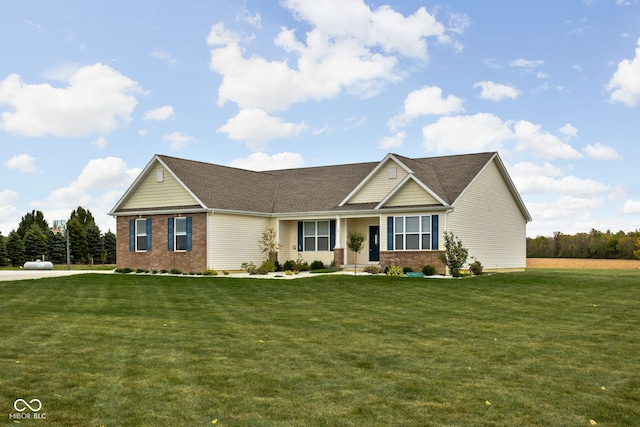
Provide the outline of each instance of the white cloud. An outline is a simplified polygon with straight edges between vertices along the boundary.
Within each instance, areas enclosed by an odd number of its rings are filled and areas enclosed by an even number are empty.
[[[559,178],[554,178],[549,176],[537,175],[531,175],[527,176],[513,176],[514,183],[518,189],[523,194],[550,194],[554,193],[572,195],[594,195],[604,193],[610,190],[612,186],[587,178],[580,178],[573,176],[566,176]]]
[[[105,148],[107,143],[107,139],[104,137],[100,137],[95,140],[91,142],[94,145],[98,148],[100,149],[104,149]]]
[[[640,201],[630,199],[625,202],[623,206],[622,211],[627,214],[640,214]]]
[[[556,136],[548,132],[541,131],[541,126],[527,121],[521,120],[514,125],[514,132],[518,142],[516,149],[520,151],[525,151],[534,153],[547,160],[564,159],[579,159],[584,156],[568,144]]]
[[[399,131],[396,135],[383,138],[378,144],[378,148],[386,150],[392,148],[396,148],[404,146],[404,141],[407,135],[405,131]]]
[[[229,166],[245,169],[258,171],[295,168],[303,166],[305,162],[303,157],[299,153],[286,152],[278,153],[274,155],[269,155],[262,152],[256,152],[246,158],[236,159],[231,162]]]
[[[170,53],[163,51],[157,50],[155,50],[150,52],[150,56],[151,56],[156,59],[160,60],[166,63],[168,67],[172,68],[176,68],[178,64],[178,60]]]
[[[43,212],[46,218],[55,219],[66,219],[72,210],[80,206],[91,211],[98,225],[103,232],[109,229],[115,230],[115,222],[107,214],[122,195],[124,191],[142,171],[140,168],[129,168],[122,159],[114,157],[90,160],[80,173],[77,179],[68,185],[51,191],[46,199],[31,202],[30,206]]]
[[[164,106],[153,109],[147,110],[144,115],[143,120],[151,120],[162,121],[170,119],[175,117],[174,110],[172,106]]]
[[[594,145],[588,144],[583,150],[587,156],[592,159],[601,160],[618,160],[622,158],[613,147],[608,146],[598,142]]]
[[[427,39],[433,37],[441,43],[452,42],[446,33],[447,29],[422,7],[407,17],[386,6],[374,10],[362,1],[322,0],[313,2],[294,0],[286,0],[280,3],[299,21],[311,27],[302,40],[298,38],[294,29],[282,28],[273,43],[291,55],[290,59],[270,60],[256,55],[245,57],[240,35],[228,29],[221,23],[212,26],[206,42],[211,46],[210,69],[223,76],[218,91],[218,103],[235,102],[241,109],[259,108],[269,112],[286,110],[292,104],[309,100],[321,100],[334,98],[344,92],[365,98],[377,95],[387,82],[396,82],[403,78],[399,57],[427,60]],[[289,65],[289,60],[295,61],[295,66]]]
[[[535,222],[539,220],[546,221],[567,218],[572,218],[572,222],[576,223],[583,220],[585,216],[591,217],[591,212],[596,209],[601,208],[604,204],[604,200],[600,197],[586,197],[562,196],[557,199],[542,203],[530,203],[526,205],[530,211]],[[593,229],[593,218],[589,223]],[[568,231],[563,229],[563,233]]]
[[[611,93],[609,98],[610,102],[620,102],[630,107],[635,107],[640,99],[640,37],[637,42],[637,46],[635,50],[635,56],[632,60],[625,59],[620,62],[617,69],[613,75],[606,88]]]
[[[522,58],[510,62],[512,63],[509,64],[513,67],[530,70],[536,69],[535,68],[544,64],[544,60],[526,60]]]
[[[19,194],[12,190],[6,190],[0,191],[0,232],[2,232],[4,236],[8,235],[10,231],[15,229],[20,219],[20,215],[17,209],[12,203],[19,199]]]
[[[420,116],[427,115],[443,115],[460,112],[464,111],[463,104],[463,100],[453,95],[449,95],[443,99],[441,87],[428,86],[411,92],[404,101],[404,107],[402,112],[389,120],[389,127],[393,130],[406,125],[411,121]]]
[[[222,126],[216,130],[220,133],[226,133],[230,139],[237,141],[245,142],[248,147],[255,150],[261,150],[265,149],[269,142],[275,139],[297,137],[306,127],[305,123],[297,124],[283,121],[280,117],[271,116],[262,109],[242,109],[236,116],[230,119]]]
[[[0,82],[0,104],[6,104],[13,108],[13,112],[2,112],[0,122],[0,129],[13,133],[28,136],[41,136],[48,135],[68,137],[85,137],[92,134],[106,134],[131,122],[131,114],[138,102],[133,94],[141,92],[137,83],[114,70],[110,67],[102,64],[82,67],[71,76],[66,88],[57,88],[47,84],[25,84],[17,74],[12,74]]]
[[[423,147],[429,151],[434,150],[439,153],[447,151],[456,152],[475,152],[500,149],[503,143],[514,137],[507,124],[494,115],[486,113],[480,113],[474,115],[447,117],[440,118],[436,123],[423,127]]]
[[[262,28],[262,20],[260,15],[257,11],[253,14],[245,8],[242,14],[236,16],[236,21],[246,23],[250,25],[259,29]]]
[[[5,162],[5,166],[9,169],[14,169],[24,173],[32,172],[36,170],[35,163],[35,158],[26,154],[21,154],[11,158]]]
[[[180,150],[186,147],[189,142],[194,141],[194,138],[184,134],[181,132],[174,132],[167,135],[162,136],[162,140],[170,143],[170,148],[173,150]]]
[[[559,129],[562,134],[568,137],[573,137],[577,136],[578,131],[579,130],[569,123],[568,123]]]
[[[481,88],[480,98],[495,101],[500,101],[504,99],[515,99],[519,96],[521,92],[516,88],[510,85],[501,84],[490,81],[482,81],[474,84],[474,88],[479,87]]]

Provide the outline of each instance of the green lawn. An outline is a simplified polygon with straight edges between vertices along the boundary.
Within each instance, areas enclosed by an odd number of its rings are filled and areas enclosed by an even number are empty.
[[[217,426],[414,426],[437,425],[464,426],[590,426],[640,426],[640,276],[638,272],[532,270],[525,273],[504,274],[453,280],[334,275],[292,280],[237,279],[221,277],[174,277],[96,274],[30,281],[0,283],[0,425],[15,425],[15,399],[40,399],[46,420],[21,420],[21,426],[207,426],[217,419]]]

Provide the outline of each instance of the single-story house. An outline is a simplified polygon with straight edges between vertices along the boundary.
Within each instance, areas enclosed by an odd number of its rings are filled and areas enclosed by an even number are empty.
[[[117,220],[117,266],[150,270],[175,269],[185,272],[240,270],[242,263],[251,261],[258,265],[267,257],[260,250],[258,241],[266,229],[273,228],[281,246],[276,258],[281,262],[301,258],[309,262],[317,260],[339,266],[354,265],[356,255],[346,247],[347,233],[354,230],[366,233],[365,249],[357,256],[357,264],[412,266],[416,272],[428,263],[445,273],[438,254],[444,249],[443,232],[449,231],[455,234],[487,271],[523,270],[526,265],[526,224],[532,219],[497,152],[421,158],[409,158],[389,153],[381,161],[258,172],[156,154],[110,212]]]

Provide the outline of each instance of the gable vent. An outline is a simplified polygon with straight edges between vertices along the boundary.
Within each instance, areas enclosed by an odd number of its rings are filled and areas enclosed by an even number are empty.
[[[157,170],[156,173],[156,182],[160,183],[164,181],[164,171],[162,170]]]
[[[396,179],[397,177],[397,167],[395,166],[389,166],[388,171],[388,175],[389,179]]]

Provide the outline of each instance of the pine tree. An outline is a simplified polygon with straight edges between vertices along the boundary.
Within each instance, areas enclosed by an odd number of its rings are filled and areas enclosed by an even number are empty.
[[[103,236],[104,260],[103,262],[106,264],[116,264],[116,235],[109,230]]]
[[[6,240],[6,244],[7,256],[9,263],[13,266],[20,266],[24,264],[25,260],[25,251],[23,242],[19,234],[15,230],[11,231]]]
[[[24,245],[24,251],[25,259],[32,261],[39,259],[43,259],[48,253],[47,237],[37,224],[34,223],[26,232],[22,240]]]
[[[3,237],[1,231],[0,233],[0,267],[3,267],[8,265],[7,253],[6,246],[6,240],[4,236]]]

